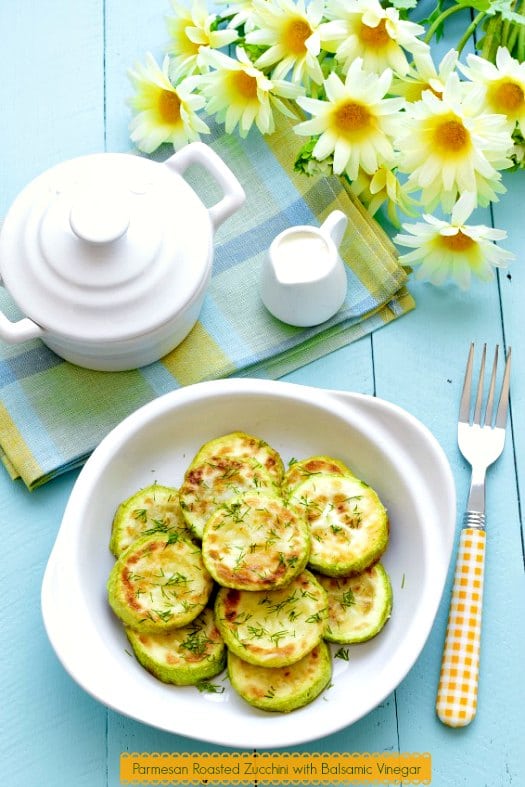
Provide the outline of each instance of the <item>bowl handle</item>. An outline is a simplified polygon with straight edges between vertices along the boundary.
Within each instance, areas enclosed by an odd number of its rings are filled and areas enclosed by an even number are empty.
[[[223,197],[214,205],[207,209],[215,231],[222,222],[240,207],[245,202],[245,192],[236,177],[229,168],[211,147],[201,142],[192,142],[181,149],[163,163],[181,175],[191,164],[200,164],[214,177],[223,192]]]

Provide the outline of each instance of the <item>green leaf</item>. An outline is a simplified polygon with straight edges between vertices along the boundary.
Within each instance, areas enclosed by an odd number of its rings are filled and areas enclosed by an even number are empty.
[[[249,44],[244,40],[240,40],[237,45],[244,49],[250,58],[251,62],[255,62],[268,48],[267,46],[261,46],[253,44]]]
[[[513,10],[514,6],[513,0],[491,0],[489,14],[493,15],[497,13],[501,14],[502,18],[509,21],[516,22],[519,24],[525,24],[525,16],[517,13]]]
[[[514,0],[455,0],[459,6],[470,7],[480,12],[486,13],[488,17],[500,14],[502,18],[508,21],[515,22],[520,25],[525,24],[525,16],[514,11]]]
[[[418,0],[391,0],[389,5],[401,11],[409,10],[417,7]]]
[[[480,12],[490,13],[491,0],[455,0],[457,5],[466,8],[472,8]]]

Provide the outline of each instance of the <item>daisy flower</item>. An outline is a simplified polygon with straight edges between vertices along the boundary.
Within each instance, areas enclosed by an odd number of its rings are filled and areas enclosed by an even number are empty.
[[[209,128],[196,114],[205,104],[204,98],[191,92],[194,87],[190,79],[181,81],[175,88],[168,77],[169,57],[165,57],[161,69],[150,52],[147,54],[145,65],[139,64],[128,73],[137,93],[130,99],[129,104],[137,113],[130,124],[131,138],[138,148],[147,153],[151,153],[163,143],[170,142],[177,150],[188,142],[199,138],[199,133],[209,133]]]
[[[394,75],[391,91],[393,95],[403,96],[407,102],[412,103],[421,99],[423,91],[430,90],[438,97],[442,96],[445,84],[450,74],[455,71],[458,60],[458,52],[452,48],[445,55],[436,69],[430,50],[419,51],[414,53],[408,72],[404,76]]]
[[[379,0],[328,0],[326,14],[330,20],[319,27],[323,49],[335,53],[345,72],[356,58],[362,58],[365,70],[380,73],[388,66],[401,75],[408,72],[409,66],[405,51],[413,53],[417,51],[428,50],[428,46],[417,37],[426,31],[421,25],[400,19],[398,10],[392,7],[383,8]]]
[[[238,125],[240,137],[245,137],[254,122],[263,134],[271,134],[275,129],[273,114],[273,108],[291,117],[296,117],[279,98],[296,98],[302,91],[301,87],[282,80],[271,79],[253,64],[244,50],[237,48],[237,60],[215,50],[207,50],[202,56],[206,65],[214,69],[196,78],[201,92],[208,99],[206,109],[209,114],[216,114],[219,122],[224,122],[226,132],[231,133]]]
[[[167,23],[170,40],[167,50],[171,57],[171,76],[175,81],[180,77],[189,75],[197,71],[200,66],[200,53],[203,48],[219,49],[230,44],[239,38],[235,29],[216,30],[212,29],[213,22],[217,19],[216,14],[209,14],[205,0],[193,0],[190,9],[178,0],[170,0],[176,16],[168,17]]]
[[[441,99],[429,91],[424,91],[419,102],[408,104],[401,133],[394,143],[401,154],[399,170],[409,175],[407,183],[409,192],[421,189],[421,202],[430,210],[440,203],[445,211],[450,211],[458,196],[465,190],[475,193],[479,204],[485,206],[491,201],[497,201],[497,193],[505,192],[499,171],[511,166],[510,154],[512,147],[512,139],[505,117],[498,114],[489,114],[483,111],[483,97],[481,89],[473,85],[466,92],[456,73],[451,73],[446,81]]]
[[[393,240],[399,244],[414,250],[400,257],[400,262],[406,266],[417,266],[416,278],[439,285],[450,279],[454,281],[464,290],[469,286],[473,275],[485,281],[492,279],[494,274],[493,269],[497,267],[505,267],[507,262],[515,258],[513,254],[495,245],[494,241],[498,241],[507,237],[506,232],[481,225],[467,225],[466,223],[476,205],[476,195],[471,192],[464,192],[452,210],[450,223],[425,214],[423,222],[403,226],[409,235],[398,234]]]
[[[295,126],[294,131],[302,136],[320,135],[313,150],[313,156],[321,161],[333,153],[333,170],[336,175],[346,171],[351,180],[356,180],[360,167],[370,175],[376,171],[380,163],[393,157],[392,139],[397,131],[399,120],[399,110],[405,105],[402,98],[384,98],[391,84],[392,74],[389,68],[380,75],[364,72],[361,59],[357,59],[351,66],[344,82],[333,71],[323,83],[327,100],[299,97],[296,102],[313,117]]]
[[[323,14],[324,0],[311,0],[307,8],[304,0],[253,0],[254,16],[256,29],[246,35],[246,43],[269,47],[256,61],[256,67],[264,69],[274,66],[272,78],[283,79],[292,71],[291,81],[300,83],[309,78],[320,85],[324,77],[317,57],[320,52],[320,38],[318,30]]]
[[[389,219],[394,226],[399,227],[400,223],[398,215],[398,209],[407,215],[414,216],[418,214],[415,209],[416,203],[407,193],[395,174],[395,165],[386,162],[378,167],[375,173],[370,174],[360,169],[357,178],[351,183],[349,187],[365,206],[372,217],[384,205]]]
[[[495,64],[482,57],[471,54],[467,56],[467,66],[459,66],[461,70],[473,83],[483,85],[486,104],[489,111],[505,115],[513,128],[517,124],[523,135],[525,132],[525,62],[521,63],[512,57],[506,47],[498,47]]]
[[[228,0],[216,0],[216,5],[227,5],[227,15],[232,17],[228,25],[230,27],[239,27],[244,24],[246,33],[254,28],[253,9],[253,4],[252,0],[236,0],[236,2],[231,2]]]

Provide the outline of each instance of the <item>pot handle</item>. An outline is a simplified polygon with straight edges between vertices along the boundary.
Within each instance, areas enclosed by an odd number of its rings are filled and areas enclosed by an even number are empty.
[[[7,316],[0,311],[0,340],[9,344],[18,344],[32,339],[41,337],[44,333],[43,329],[29,318],[25,317],[15,322],[9,320]]]
[[[214,230],[218,228],[226,218],[242,206],[246,197],[244,190],[235,176],[229,168],[212,148],[202,142],[196,141],[185,146],[164,162],[167,166],[182,175],[191,164],[198,164],[204,167],[215,179],[223,192],[223,197],[214,205],[210,207],[208,211]]]

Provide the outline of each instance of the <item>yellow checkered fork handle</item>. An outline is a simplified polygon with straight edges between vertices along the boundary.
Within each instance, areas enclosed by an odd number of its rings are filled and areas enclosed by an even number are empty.
[[[436,710],[441,721],[448,726],[457,727],[468,725],[475,716],[477,704],[482,605],[485,553],[485,530],[466,526],[461,532],[450,608],[437,697]]]

